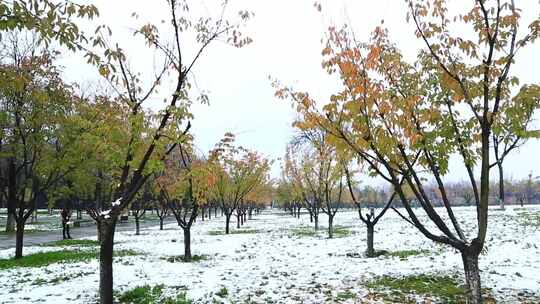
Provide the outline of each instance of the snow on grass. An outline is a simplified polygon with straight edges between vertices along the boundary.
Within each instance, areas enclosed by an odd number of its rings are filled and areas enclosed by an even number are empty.
[[[187,297],[198,303],[227,302],[321,303],[334,302],[353,303],[360,298],[365,302],[370,295],[369,282],[382,276],[399,278],[412,275],[435,274],[455,277],[462,281],[462,257],[452,249],[430,242],[414,228],[390,211],[375,228],[375,249],[401,253],[384,255],[369,259],[364,257],[366,237],[366,229],[357,218],[357,212],[338,212],[334,222],[341,227],[347,227],[348,234],[331,240],[326,237],[326,218],[321,214],[319,237],[306,237],[297,231],[308,231],[312,225],[307,214],[297,219],[275,210],[264,212],[248,221],[240,230],[254,233],[233,233],[228,236],[214,232],[224,230],[224,217],[203,221],[198,220],[192,228],[192,254],[206,257],[199,261],[184,263],[173,258],[183,255],[183,232],[176,224],[167,224],[162,232],[156,227],[143,229],[138,237],[132,232],[117,233],[115,237],[115,250],[133,250],[143,255],[119,257],[114,261],[115,289],[121,293],[143,285],[155,286],[160,285],[187,291]],[[482,271],[483,287],[492,288],[491,292],[499,303],[513,303],[522,294],[540,294],[540,237],[537,227],[523,224],[523,213],[537,213],[540,207],[527,206],[522,208],[507,207],[506,211],[491,210],[485,254],[479,258]],[[98,260],[67,264],[54,264],[38,269],[18,268],[0,272],[0,294],[3,303],[95,303],[98,289]],[[454,209],[463,228],[472,234],[476,231],[473,206]],[[25,254],[58,249],[54,247],[35,246],[25,248]],[[0,251],[0,258],[10,256],[13,249]],[[231,230],[235,230],[236,223],[232,221]]]

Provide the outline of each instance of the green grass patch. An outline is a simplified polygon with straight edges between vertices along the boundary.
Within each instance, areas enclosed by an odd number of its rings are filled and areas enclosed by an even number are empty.
[[[349,229],[348,227],[340,226],[334,226],[333,229],[333,237],[336,238],[346,237],[351,235],[352,233]]]
[[[294,236],[301,237],[313,237],[317,236],[319,231],[315,230],[314,227],[302,226],[300,227],[299,227],[292,229],[292,233]]]
[[[50,230],[34,229],[25,229],[24,232],[25,236],[27,234],[31,234],[41,232],[50,232]],[[0,235],[11,235],[15,236],[16,232],[16,231],[11,232],[7,232],[3,230],[4,231],[0,231]]]
[[[163,285],[149,286],[151,285],[144,285],[127,291],[118,296],[119,303],[142,304],[162,303],[163,304],[189,304],[194,303],[188,299],[186,293],[184,292],[177,293],[176,295],[167,295],[165,292],[165,286]]]
[[[66,246],[75,246],[88,247],[99,246],[99,242],[95,240],[79,239],[66,239],[64,240],[60,240],[47,243],[43,244],[43,246],[61,247]]]
[[[252,234],[259,233],[260,231],[256,229],[238,229],[234,230],[230,230],[229,233],[230,234]],[[226,235],[225,231],[223,230],[213,230],[208,232],[209,235]]]
[[[401,259],[406,259],[411,256],[424,255],[429,254],[429,251],[427,250],[399,250],[401,251],[396,251],[386,252],[382,253],[386,256],[393,257],[397,257]]]
[[[98,251],[94,250],[63,250],[61,251],[53,251],[36,253],[24,256],[19,259],[0,259],[0,269],[7,269],[19,267],[41,267],[56,263],[79,262],[98,258]],[[120,250],[115,252],[114,257],[132,256],[140,254],[132,250]]]
[[[311,226],[301,226],[291,229],[292,235],[298,237],[319,237],[328,236],[328,227],[321,227],[317,230]],[[338,238],[350,236],[352,233],[348,227],[344,226],[333,226],[333,238]]]
[[[430,275],[421,274],[395,278],[396,277],[384,276],[380,277],[366,284],[368,288],[373,289],[378,292],[383,292],[383,300],[398,303],[416,303],[411,295],[418,295],[430,298],[434,297],[439,299],[444,303],[463,303],[465,300],[465,290],[461,287],[456,279],[448,276]]]
[[[187,259],[183,256],[185,255],[177,255],[179,256],[174,256],[162,257],[161,259],[165,260],[172,263],[181,262],[197,262],[208,259],[208,256],[206,255],[192,255],[191,259]]]
[[[351,299],[356,299],[357,297],[357,295],[349,290],[345,290],[347,291],[339,292],[338,293],[336,297],[337,300],[344,301]]]
[[[33,281],[32,281],[31,285],[35,285],[39,286],[46,285],[53,285],[58,284],[63,282],[67,282],[77,278],[94,274],[93,272],[82,272],[73,274],[70,275],[68,274],[52,278],[53,279],[46,280],[42,278],[39,277]]]
[[[216,294],[218,296],[222,298],[223,298],[227,297],[228,293],[229,293],[227,288],[226,287],[222,287]]]

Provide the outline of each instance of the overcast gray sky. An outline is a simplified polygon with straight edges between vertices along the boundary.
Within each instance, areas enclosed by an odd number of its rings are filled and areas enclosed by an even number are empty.
[[[339,87],[339,83],[321,69],[321,41],[328,26],[333,25],[351,24],[359,40],[365,40],[373,28],[383,20],[392,37],[407,56],[412,58],[422,43],[415,37],[413,26],[405,21],[407,8],[403,0],[354,1],[340,0],[323,1],[323,14],[317,12],[313,7],[314,0],[231,0],[229,13],[233,13],[241,8],[255,12],[255,17],[249,21],[245,30],[253,39],[253,43],[242,49],[236,49],[221,43],[213,44],[194,70],[197,87],[209,92],[210,106],[196,105],[193,109],[195,117],[193,130],[197,146],[206,153],[228,131],[235,133],[240,144],[258,151],[273,159],[283,156],[286,144],[295,132],[290,125],[294,118],[294,114],[289,103],[275,99],[268,75],[308,92],[324,102]],[[137,25],[148,21],[158,23],[169,18],[164,0],[128,0],[119,1],[96,0],[91,2],[98,6],[101,16],[99,22],[110,25],[114,34],[114,41],[118,41],[129,53],[131,66],[145,74],[152,72],[154,57],[139,39],[134,39],[131,32]],[[517,179],[525,177],[531,170],[540,176],[540,144],[532,140],[507,159],[507,177]],[[540,82],[540,66],[538,56],[540,48],[538,43],[519,55],[513,72],[521,78],[522,83]],[[66,53],[61,62],[65,67],[65,75],[70,81],[91,82],[99,78],[94,68],[85,65],[80,55],[73,55]],[[538,0],[521,0],[517,5],[524,5],[524,21],[540,14]],[[220,1],[216,0],[190,1],[203,5],[193,10],[206,14],[216,14]],[[448,179],[459,180],[465,177],[465,171],[458,161],[453,161]],[[453,0],[451,4],[457,7],[471,7],[473,0]],[[153,101],[150,106],[156,108],[160,105],[161,97]],[[279,177],[279,164],[276,164],[272,174]],[[136,22],[131,15],[134,11],[140,15]],[[162,96],[171,95],[165,90]]]

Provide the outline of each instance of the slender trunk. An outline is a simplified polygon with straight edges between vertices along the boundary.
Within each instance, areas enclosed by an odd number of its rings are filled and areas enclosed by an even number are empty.
[[[242,226],[246,221],[247,223],[247,213],[245,210],[242,215],[243,217]]]
[[[24,229],[24,223],[22,219],[18,220],[17,223],[16,228],[17,226],[16,235],[16,244],[15,259],[23,258],[22,257],[23,249]]]
[[[500,209],[504,210],[505,208],[505,199],[504,186],[504,182],[503,167],[501,162],[499,162],[497,163],[499,174],[499,197]]]
[[[229,234],[230,230],[230,221],[232,214],[232,213],[230,214],[225,214],[226,218],[226,228],[225,230],[226,234]]]
[[[83,219],[82,218],[82,210],[78,209],[77,212],[77,217],[75,217],[79,220]]]
[[[107,219],[105,220],[101,220],[100,227],[100,282],[99,288],[100,298],[100,304],[113,304],[113,254],[114,236],[116,221],[116,219]]]
[[[163,230],[163,217],[160,217],[160,230]]]
[[[201,213],[201,220],[204,221],[205,219],[205,208],[202,208]]]
[[[101,225],[99,221],[96,221],[97,235],[97,240],[100,244],[101,242],[101,232],[100,234],[101,229],[101,227],[100,229]]]
[[[467,292],[467,303],[474,304],[478,304],[482,303],[481,284],[478,262],[478,254],[462,252],[462,258],[464,267],[465,277]]]
[[[371,222],[366,225],[367,229],[367,248],[366,253],[367,257],[373,257],[375,256],[374,243],[374,226]]]
[[[215,217],[219,216],[217,214],[218,209],[216,206],[214,209],[214,217]]]
[[[140,235],[140,226],[139,217],[137,216],[135,216],[136,232],[135,234],[138,235]]]
[[[211,219],[212,211],[211,207],[209,207],[208,210],[208,219],[210,220]]]
[[[314,222],[313,215],[313,214],[310,210],[310,222],[313,223]]]
[[[297,211],[297,218],[300,218],[300,212],[301,208],[298,208]]]
[[[15,219],[12,213],[8,211],[7,219],[6,224],[5,231],[8,232],[14,232],[15,230]]]
[[[334,216],[330,215],[328,217],[328,236],[331,240],[333,237],[333,217]]]
[[[240,215],[238,214],[236,215],[237,223],[237,229],[241,228],[240,227]]]
[[[186,261],[190,261],[192,257],[191,252],[191,242],[190,227],[188,227],[183,229],[184,233],[184,260]]]
[[[319,221],[318,214],[314,214],[313,217],[314,222],[315,230],[318,230],[319,228]]]

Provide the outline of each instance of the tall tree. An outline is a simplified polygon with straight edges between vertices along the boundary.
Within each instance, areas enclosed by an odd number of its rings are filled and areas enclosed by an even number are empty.
[[[230,220],[233,214],[244,200],[248,194],[254,190],[260,184],[266,182],[269,169],[270,169],[270,161],[255,152],[234,144],[235,136],[231,133],[226,133],[224,137],[210,153],[209,160],[213,169],[215,181],[214,195],[220,204],[225,216],[225,231],[228,235],[230,231]]]
[[[162,204],[167,206],[169,210],[173,213],[179,226],[183,229],[184,241],[184,251],[183,260],[188,261],[192,260],[191,245],[191,228],[199,212],[207,200],[209,190],[213,185],[213,180],[206,161],[194,155],[193,148],[189,143],[182,143],[170,154],[165,163],[165,168],[156,181],[160,193],[158,197]]]
[[[226,8],[227,2],[222,3],[219,18],[205,17],[199,18],[191,15],[191,11],[187,1],[179,0],[164,1],[168,8],[170,23],[163,23],[167,28],[163,35],[155,24],[143,24],[134,34],[143,37],[146,44],[163,57],[163,64],[145,89],[139,76],[129,68],[126,52],[119,47],[107,48],[100,57],[94,54],[88,55],[88,62],[98,65],[100,73],[108,79],[118,95],[118,99],[130,110],[128,120],[130,127],[129,143],[121,150],[123,154],[118,163],[121,174],[114,178],[113,202],[104,210],[91,212],[93,217],[100,227],[100,303],[108,304],[113,302],[113,249],[115,228],[118,217],[129,205],[137,192],[151,175],[158,171],[163,161],[190,129],[190,118],[189,107],[192,101],[189,97],[190,77],[194,67],[205,53],[209,45],[218,40],[223,40],[236,47],[241,47],[250,42],[250,38],[242,36],[240,28],[252,15],[245,11],[240,12],[238,23],[232,23],[227,20]],[[155,96],[157,87],[162,83],[167,72],[175,82],[164,109],[158,113],[150,131],[141,130],[144,120],[143,104]],[[185,51],[186,46],[195,51],[190,59]],[[106,46],[107,42],[102,40],[96,44]],[[196,41],[190,41],[188,37],[194,37]],[[207,101],[204,97],[199,101]],[[187,32],[194,36],[183,34]]]
[[[1,127],[0,148],[3,167],[0,176],[0,180],[8,205],[8,212],[16,221],[16,241],[15,258],[22,258],[24,230],[25,224],[36,208],[36,199],[63,180],[86,156],[78,149],[78,141],[86,129],[75,124],[71,117],[75,98],[70,89],[60,78],[60,72],[54,64],[54,54],[43,49],[34,35],[26,41],[19,35],[13,35],[7,43],[11,44],[9,57],[5,57],[0,67],[2,81],[0,85],[0,106],[2,110],[0,120]]]
[[[540,31],[540,20],[535,20],[529,27],[529,32],[522,38],[517,37],[520,17],[513,1],[471,1],[472,9],[459,16],[449,16],[445,1],[407,1],[410,8],[410,16],[417,28],[417,35],[427,47],[420,53],[415,64],[406,63],[397,47],[388,39],[387,31],[378,26],[369,43],[357,43],[347,30],[330,29],[328,43],[323,52],[325,59],[323,64],[329,73],[338,73],[344,89],[333,96],[321,111],[307,93],[294,93],[282,88],[277,91],[278,96],[290,96],[296,101],[297,109],[310,118],[303,128],[322,128],[340,139],[340,146],[345,146],[369,165],[369,169],[390,183],[406,210],[404,217],[428,239],[451,246],[462,254],[469,303],[482,303],[481,285],[478,259],[487,238],[491,141],[494,123],[499,117],[500,110],[511,98],[512,89],[518,80],[509,73],[517,53],[532,41],[536,40]],[[455,153],[461,157],[474,193],[476,209],[477,231],[472,237],[465,234],[447,196],[444,177],[449,171],[448,158]],[[435,210],[433,199],[426,195],[426,186],[422,176],[432,176],[440,192],[444,209]],[[427,227],[406,195],[405,189],[410,189],[435,229]],[[464,26],[474,33],[476,42],[460,37]],[[479,167],[480,183],[475,178],[474,167]],[[441,217],[442,212],[447,213],[448,222]]]
[[[348,189],[353,202],[358,210],[359,218],[366,226],[367,231],[366,256],[369,257],[375,257],[377,254],[374,248],[374,235],[375,227],[379,221],[391,207],[391,205],[395,197],[395,192],[390,196],[384,204],[382,209],[376,214],[374,204],[378,202],[379,198],[383,198],[383,195],[377,195],[377,190],[370,188],[366,188],[361,197],[355,192],[354,171],[351,171],[348,164],[343,164],[344,171]],[[363,204],[370,205],[369,212],[364,213],[362,210]]]

